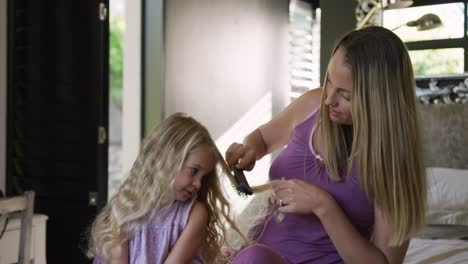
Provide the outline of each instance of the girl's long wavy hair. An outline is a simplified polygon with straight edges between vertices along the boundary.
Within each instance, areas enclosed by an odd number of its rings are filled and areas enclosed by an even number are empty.
[[[137,158],[126,179],[117,192],[99,214],[91,226],[88,250],[87,254],[90,258],[97,255],[108,258],[112,249],[117,247],[128,240],[141,223],[149,220],[155,214],[172,205],[174,200],[173,187],[177,171],[181,169],[184,162],[192,151],[203,144],[210,147],[217,162],[217,168],[212,174],[203,178],[200,190],[196,199],[205,205],[208,212],[207,234],[202,250],[202,255],[208,263],[224,262],[221,250],[226,241],[226,223],[245,240],[245,238],[231,218],[229,204],[222,191],[219,176],[223,171],[232,181],[232,174],[206,128],[194,119],[181,113],[176,113],[166,119],[150,133],[143,143]]]
[[[368,27],[363,29],[350,32],[338,42],[332,54],[342,48],[345,52],[347,61],[351,67],[353,82],[351,94],[351,110],[353,121],[353,127],[332,123],[329,118],[329,109],[324,103],[327,93],[323,90],[320,117],[324,146],[324,163],[332,179],[339,182],[343,172],[350,173],[355,159],[361,183],[366,193],[383,211],[391,226],[390,245],[400,245],[424,224],[426,191],[426,181],[421,148],[416,107],[415,86],[411,62],[407,51],[403,43],[393,32],[381,27]]]

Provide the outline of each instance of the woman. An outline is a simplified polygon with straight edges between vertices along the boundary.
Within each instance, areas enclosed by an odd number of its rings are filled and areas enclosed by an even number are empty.
[[[242,169],[251,170],[257,160],[283,146],[287,145],[271,165],[270,179],[275,180],[273,198],[279,211],[285,215],[283,221],[272,221],[269,215],[251,230],[252,237],[257,243],[239,252],[232,263],[402,263],[409,243],[410,236],[422,226],[424,218],[425,194],[425,178],[419,139],[413,73],[410,59],[403,43],[394,33],[382,27],[369,27],[348,33],[336,45],[329,63],[323,88],[306,92],[273,119],[248,135],[242,144],[233,143],[226,152],[226,159],[229,165]]]

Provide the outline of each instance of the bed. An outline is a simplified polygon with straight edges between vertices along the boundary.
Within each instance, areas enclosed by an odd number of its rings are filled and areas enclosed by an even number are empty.
[[[445,264],[460,263],[468,263],[468,104],[429,104],[419,106],[424,155],[426,160],[428,191],[427,226],[412,239],[404,263],[430,264],[435,263]]]
[[[404,263],[419,264],[448,263],[452,264],[457,263],[468,263],[468,241],[449,239],[424,239],[414,238],[410,243],[410,247],[407,253]]]

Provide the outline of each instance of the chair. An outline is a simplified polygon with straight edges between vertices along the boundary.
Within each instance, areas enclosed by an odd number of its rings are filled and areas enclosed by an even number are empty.
[[[22,195],[12,197],[0,198],[0,219],[8,217],[17,215],[21,219],[20,240],[18,260],[18,264],[25,264],[31,262],[31,253],[32,231],[32,223],[34,204],[34,199],[35,195],[34,191],[27,191]],[[0,221],[1,224],[4,221]]]

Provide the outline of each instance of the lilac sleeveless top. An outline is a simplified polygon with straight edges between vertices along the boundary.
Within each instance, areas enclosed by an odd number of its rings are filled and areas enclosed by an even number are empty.
[[[185,202],[175,201],[172,206],[155,215],[150,221],[143,223],[139,229],[132,236],[129,241],[129,264],[155,264],[164,263],[174,245],[181,234],[187,223],[190,212],[195,200],[189,200]],[[205,263],[201,256],[196,256],[191,263],[194,264]],[[108,262],[98,257],[94,259],[93,264],[109,263]]]
[[[295,128],[289,144],[277,157],[273,162],[270,169],[270,179],[300,179],[324,189],[331,194],[344,211],[352,223],[363,236],[370,240],[374,221],[374,213],[373,202],[369,201],[359,183],[356,166],[353,167],[352,173],[339,182],[335,182],[331,180],[321,160],[320,156],[315,154],[312,145],[312,135],[315,130],[316,126],[314,121],[319,111],[316,111]],[[343,263],[341,258],[326,231],[318,218],[314,215],[285,214],[284,219],[278,223],[271,217],[266,217],[263,225],[257,226],[256,230],[252,230],[258,243],[265,244],[292,263]]]

